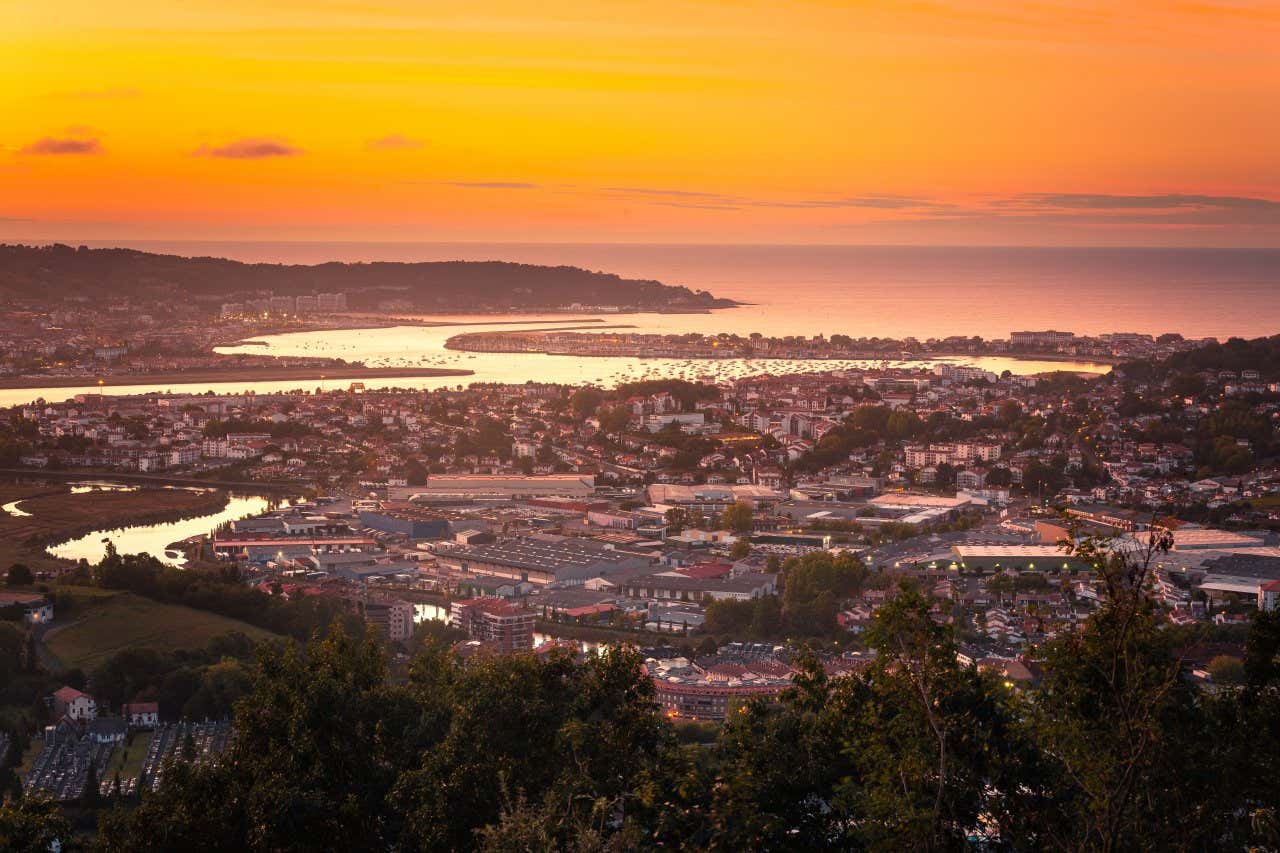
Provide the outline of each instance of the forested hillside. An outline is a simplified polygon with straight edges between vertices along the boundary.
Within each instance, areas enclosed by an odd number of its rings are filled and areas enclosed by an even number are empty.
[[[344,291],[352,308],[373,307],[385,299],[401,300],[423,308],[512,309],[577,303],[687,309],[729,304],[703,292],[566,266],[549,267],[494,261],[479,262],[373,263],[326,263],[312,266],[238,262],[221,258],[162,255],[127,249],[93,249],[56,244],[49,246],[0,245],[0,296],[29,300],[56,297],[220,298],[268,292],[283,295]]]

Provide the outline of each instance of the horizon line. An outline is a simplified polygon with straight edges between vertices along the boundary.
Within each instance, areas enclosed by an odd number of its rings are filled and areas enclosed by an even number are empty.
[[[806,242],[767,242],[612,241],[446,240],[276,239],[187,237],[183,238],[135,238],[115,239],[79,238],[75,240],[43,238],[29,241],[18,238],[0,239],[0,245],[53,246],[99,244],[90,248],[130,248],[129,243],[171,244],[175,245],[197,243],[227,245],[271,244],[309,246],[336,245],[392,246],[421,245],[451,246],[455,245],[537,247],[583,247],[652,246],[700,248],[742,248],[757,247],[780,248],[831,248],[846,249],[869,248],[922,249],[1080,250],[1103,251],[1149,250],[1172,251],[1280,251],[1280,245],[1248,245],[1200,246],[1145,244],[1074,244],[939,243],[850,243]]]

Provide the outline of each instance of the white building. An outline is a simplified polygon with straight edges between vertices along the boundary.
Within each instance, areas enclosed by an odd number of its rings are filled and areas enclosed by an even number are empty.
[[[59,716],[66,716],[74,720],[85,721],[95,719],[97,715],[97,709],[96,702],[93,697],[70,686],[64,686],[53,694],[53,705],[55,713]]]

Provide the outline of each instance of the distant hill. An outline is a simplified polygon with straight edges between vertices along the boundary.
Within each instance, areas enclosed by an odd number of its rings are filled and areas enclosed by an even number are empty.
[[[385,300],[400,300],[422,309],[516,309],[570,305],[574,303],[682,310],[732,306],[732,300],[720,300],[703,291],[565,266],[550,267],[494,261],[330,263],[316,265],[250,264],[221,258],[162,255],[127,249],[94,249],[57,244],[46,246],[0,245],[0,297],[23,299],[123,296],[145,298],[232,299],[257,294],[295,295],[319,292],[346,292],[351,309],[373,308]]]

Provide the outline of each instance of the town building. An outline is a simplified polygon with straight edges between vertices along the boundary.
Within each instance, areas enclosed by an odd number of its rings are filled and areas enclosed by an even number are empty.
[[[452,475],[431,475],[425,485],[397,487],[388,490],[388,496],[395,500],[407,500],[415,497],[426,499],[443,497],[472,498],[513,498],[546,496],[587,497],[594,494],[595,486],[594,477],[588,475],[568,474],[552,474],[533,476],[475,474],[456,474]]]
[[[465,631],[469,638],[488,644],[501,653],[506,654],[531,651],[533,647],[533,635],[536,618],[534,613],[520,608],[504,600],[491,598],[478,598],[456,601],[451,604],[449,624]]]
[[[443,542],[435,547],[438,564],[462,575],[485,575],[517,581],[526,581],[540,586],[553,584],[567,586],[579,585],[589,578],[604,576],[647,567],[651,562],[649,557],[616,550],[611,546],[590,540],[576,539],[550,535],[532,535],[516,537],[488,544],[466,546]]]
[[[97,710],[96,700],[88,694],[69,686],[65,686],[54,692],[52,696],[52,702],[55,716],[61,717],[65,716],[78,721],[87,721],[95,719],[97,715]]]
[[[131,728],[152,729],[159,723],[159,706],[157,702],[134,702],[121,705],[121,715]]]
[[[404,643],[412,639],[414,624],[414,608],[411,603],[391,600],[371,600],[361,602],[361,609],[366,622],[372,625],[383,637],[392,642]]]

